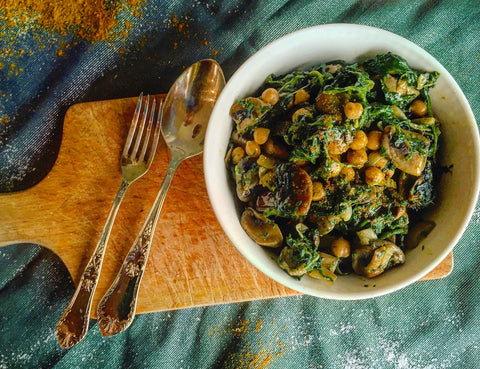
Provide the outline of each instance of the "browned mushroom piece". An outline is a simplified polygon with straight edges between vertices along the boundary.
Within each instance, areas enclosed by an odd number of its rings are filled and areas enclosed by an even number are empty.
[[[311,204],[313,193],[313,186],[311,178],[305,170],[297,166],[294,167],[293,182],[293,192],[290,198],[290,202],[293,204],[298,204],[296,215],[307,215]]]
[[[329,282],[334,282],[337,277],[335,271],[337,267],[339,262],[339,258],[329,254],[321,252],[317,254],[319,254],[321,261],[318,266],[309,272],[308,271],[308,275],[313,278],[323,280]]]
[[[280,143],[276,143],[273,139],[269,138],[262,146],[262,149],[265,153],[266,154],[275,158],[285,159],[289,157],[289,153],[286,147]]]
[[[278,259],[278,265],[292,276],[300,277],[306,274],[307,270],[305,265],[294,260],[293,254],[294,250],[288,247],[284,247],[281,252]]]
[[[257,98],[249,97],[231,106],[230,115],[237,125],[237,130],[241,133],[245,131],[248,128],[254,125],[263,115],[268,109],[267,108],[271,106],[262,100]]]
[[[243,136],[236,131],[234,131],[231,136],[232,139],[234,143],[240,146],[245,147],[245,146],[248,141],[248,139]]]
[[[328,142],[327,147],[330,155],[340,155],[346,152],[353,140],[353,135],[348,131],[339,135],[333,132],[327,134]]]
[[[341,114],[342,110],[343,102],[338,94],[332,94],[321,92],[316,98],[315,105],[318,110],[324,113],[331,114]]]
[[[309,221],[315,224],[317,230],[320,236],[322,236],[326,235],[332,231],[334,229],[335,225],[335,217],[331,216],[319,216],[312,214],[310,215],[309,216]]]
[[[382,147],[392,161],[396,168],[404,172],[418,177],[424,169],[427,161],[427,155],[411,149],[410,140],[422,140],[428,149],[430,142],[427,138],[420,134],[412,131],[402,130],[402,134],[405,136],[405,140],[399,148],[395,146],[392,138],[397,128],[387,125],[382,136]]]
[[[369,246],[359,246],[352,254],[352,266],[355,273],[362,275],[368,278],[372,278],[378,276],[391,267],[405,262],[405,255],[401,249],[392,242],[384,240],[376,240],[371,242]]]
[[[420,118],[412,119],[412,122],[418,124],[429,126],[432,126],[438,123],[437,119],[433,117],[422,117]]]
[[[239,161],[235,167],[234,172],[235,179],[236,185],[236,192],[239,199],[243,202],[247,202],[251,200],[253,196],[253,189],[257,186],[259,182],[258,165],[255,158],[245,157]]]
[[[283,236],[277,224],[262,215],[251,208],[246,208],[241,217],[241,225],[247,234],[257,243],[262,246],[276,248],[282,245],[283,241]]]
[[[419,91],[409,85],[408,85],[407,81],[403,79],[399,79],[394,76],[389,74],[384,78],[384,82],[385,86],[389,92],[397,93],[401,96],[405,96],[410,95],[414,98],[419,95]]]

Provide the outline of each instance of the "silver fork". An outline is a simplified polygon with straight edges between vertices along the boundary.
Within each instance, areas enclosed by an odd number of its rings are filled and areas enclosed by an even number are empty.
[[[56,329],[57,338],[62,348],[70,348],[84,338],[88,330],[92,299],[97,285],[106,246],[119,206],[130,184],[147,172],[153,160],[159,140],[160,124],[163,105],[162,100],[159,105],[157,119],[155,119],[156,98],[149,109],[149,94],[144,105],[142,92],[139,97],[124,147],[121,159],[122,182],[114,200],[104,228],[94,251],[83,273],[79,284],[70,302],[58,323]],[[150,114],[147,125],[147,117],[150,109]]]

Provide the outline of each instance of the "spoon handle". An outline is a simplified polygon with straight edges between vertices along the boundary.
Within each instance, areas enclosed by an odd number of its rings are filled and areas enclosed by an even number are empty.
[[[183,158],[173,153],[159,192],[144,224],[141,231],[134,242],[127,255],[113,283],[98,305],[97,316],[100,331],[103,336],[112,336],[128,328],[134,319],[138,292],[141,280],[143,276],[156,225],[167,193],[176,169],[183,160]]]
[[[90,310],[91,310],[92,300],[98,281],[106,247],[113,224],[121,202],[129,186],[129,182],[123,180],[116,195],[111,209],[99,240],[93,253],[85,268],[73,297],[57,324],[56,331],[58,341],[62,348],[70,348],[84,338],[88,330]]]

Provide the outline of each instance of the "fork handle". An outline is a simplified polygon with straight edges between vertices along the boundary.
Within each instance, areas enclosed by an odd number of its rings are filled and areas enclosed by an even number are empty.
[[[133,320],[135,315],[138,292],[141,280],[143,276],[156,225],[167,193],[176,169],[183,160],[180,156],[173,154],[160,189],[158,194],[141,231],[134,242],[125,259],[118,274],[109,290],[103,297],[98,305],[97,316],[100,331],[103,336],[112,336],[124,330],[129,327]]]
[[[112,227],[121,202],[128,188],[130,183],[123,178],[120,187],[116,195],[102,233],[94,251],[84,270],[74,295],[66,309],[57,324],[56,330],[57,338],[61,347],[66,348],[71,347],[83,339],[88,330],[90,313],[92,301],[99,277],[105,250]]]

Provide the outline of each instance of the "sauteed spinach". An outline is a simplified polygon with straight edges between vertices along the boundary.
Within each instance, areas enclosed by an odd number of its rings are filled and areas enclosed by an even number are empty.
[[[416,246],[406,236],[415,224],[423,225],[419,221],[422,210],[434,203],[436,194],[438,140],[440,135],[440,124],[433,114],[429,93],[438,78],[438,73],[413,70],[402,57],[386,52],[364,62],[351,64],[340,61],[321,64],[307,71],[295,71],[282,75],[270,75],[256,94],[239,100],[231,107],[230,114],[234,122],[228,153],[225,159],[243,210],[241,223],[246,232],[260,245],[274,249],[277,253],[279,266],[296,278],[306,275],[333,282],[337,276],[353,272],[368,277],[374,277],[405,261],[405,250]]]

